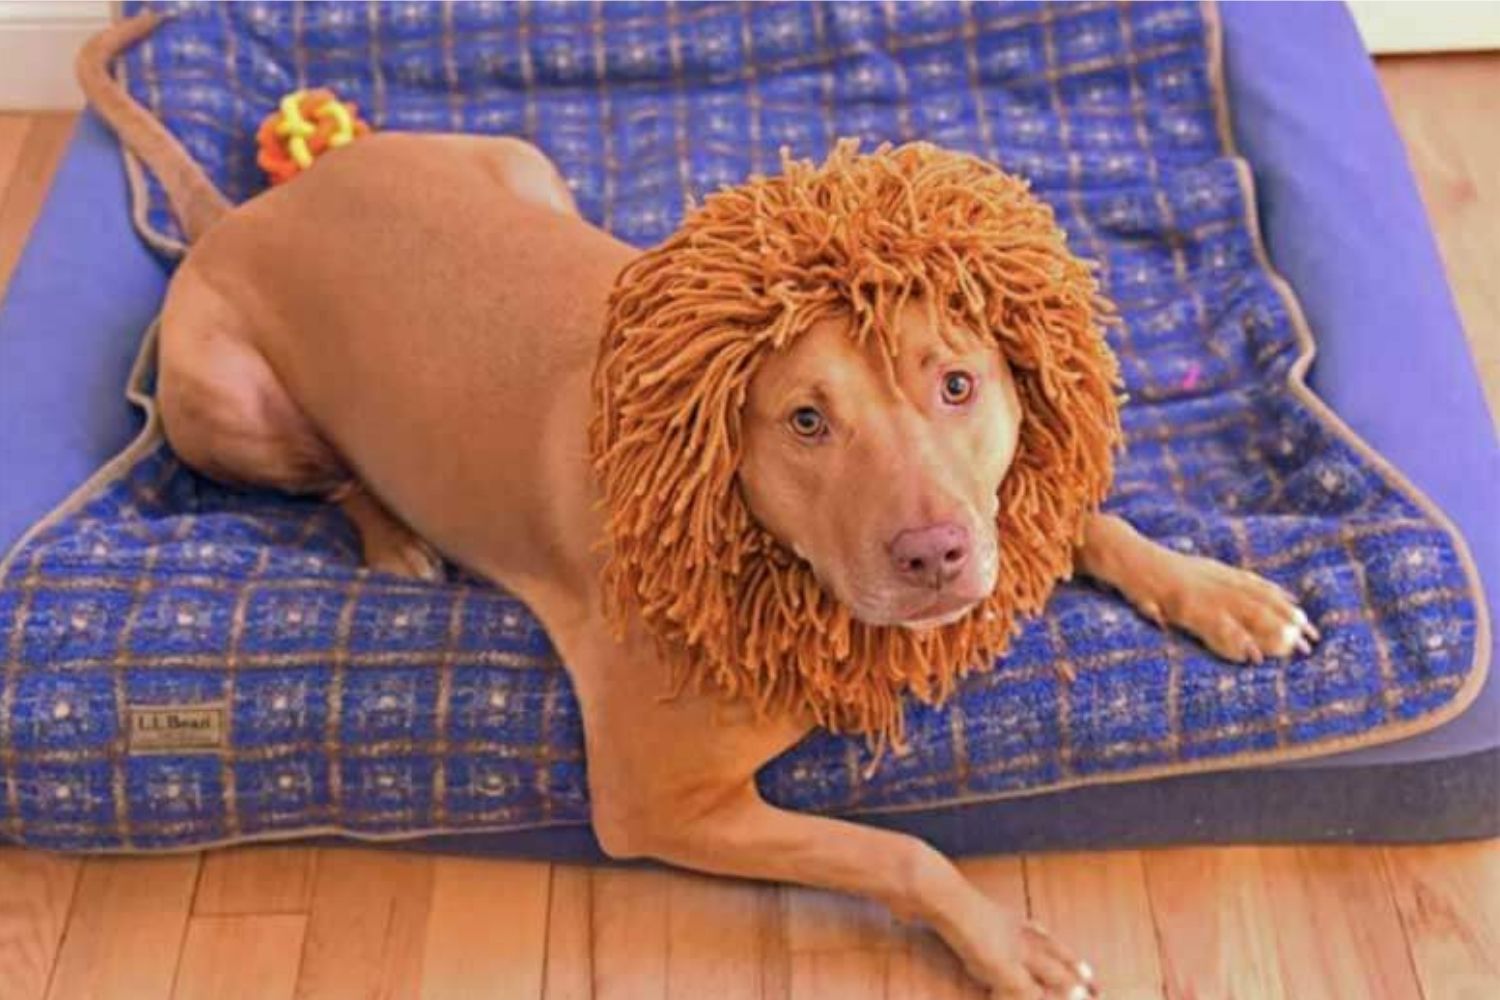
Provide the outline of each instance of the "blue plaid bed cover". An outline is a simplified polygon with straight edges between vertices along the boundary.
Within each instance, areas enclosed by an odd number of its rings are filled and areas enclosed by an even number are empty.
[[[944,708],[909,707],[910,753],[888,758],[869,777],[863,741],[819,732],[762,771],[759,784],[773,802],[831,814],[924,809],[1075,784],[1280,759],[1361,744],[1436,722],[1476,688],[1476,595],[1460,540],[1436,512],[1301,388],[1302,320],[1262,256],[1246,174],[1229,141],[1212,9],[1187,3],[483,3],[129,4],[179,12],[124,60],[125,79],[235,199],[257,191],[253,128],[285,91],[319,84],[355,100],[378,128],[519,135],[539,145],[561,167],[586,217],[638,246],[664,238],[693,197],[776,166],[780,147],[818,157],[841,135],[877,142],[922,138],[987,157],[1025,176],[1055,208],[1077,251],[1095,259],[1127,322],[1112,336],[1131,398],[1123,416],[1129,443],[1109,506],[1167,545],[1253,568],[1295,592],[1326,636],[1312,657],[1237,669],[1142,620],[1118,599],[1084,585],[1065,585],[994,671],[970,680]],[[426,586],[359,570],[352,529],[328,506],[222,488],[194,474],[154,437],[13,554],[0,586],[0,839],[66,850],[153,850],[322,831],[381,836],[587,823],[589,812],[578,707],[546,636],[521,602],[473,578]],[[177,235],[160,190],[149,184],[145,221],[161,237]]]

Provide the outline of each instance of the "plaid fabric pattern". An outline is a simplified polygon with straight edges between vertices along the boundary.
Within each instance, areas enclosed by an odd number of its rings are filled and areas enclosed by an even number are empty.
[[[1127,323],[1113,335],[1132,401],[1123,414],[1129,441],[1110,506],[1166,545],[1253,568],[1295,592],[1326,637],[1312,657],[1238,669],[1143,621],[1118,599],[1084,585],[1065,585],[994,672],[971,679],[943,709],[909,708],[912,753],[887,758],[870,777],[863,741],[817,732],[760,775],[766,796],[786,806],[831,813],[924,808],[1081,782],[1286,756],[1364,741],[1448,707],[1474,668],[1477,611],[1457,539],[1428,516],[1405,485],[1288,385],[1300,352],[1293,311],[1260,257],[1247,187],[1222,133],[1213,24],[1197,4],[834,3],[489,3],[189,5],[124,60],[127,82],[235,198],[257,190],[252,130],[288,89],[323,84],[356,101],[378,128],[520,134],[559,164],[587,217],[637,245],[665,237],[694,196],[776,166],[779,146],[817,157],[844,134],[879,141],[921,137],[987,157],[1032,179],[1084,254],[1096,259]],[[381,836],[587,822],[588,806],[578,706],[544,633],[520,602],[472,578],[422,586],[360,570],[350,527],[328,506],[224,489],[191,473],[157,440],[14,554],[0,588],[0,837],[49,848],[146,850],[323,830]],[[149,706],[208,707],[222,714],[216,746],[198,750],[132,751],[129,720]],[[176,232],[159,191],[151,188],[146,219],[161,234]]]

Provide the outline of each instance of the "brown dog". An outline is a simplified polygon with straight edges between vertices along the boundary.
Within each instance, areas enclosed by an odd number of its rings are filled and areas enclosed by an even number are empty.
[[[637,626],[616,637],[602,609],[603,526],[590,454],[591,384],[612,285],[638,253],[578,218],[568,190],[544,155],[517,140],[455,136],[378,135],[332,154],[304,177],[232,210],[169,134],[107,75],[109,60],[156,24],[148,15],[109,28],[81,53],[79,75],[92,103],[163,182],[193,246],[171,283],[161,319],[158,404],[170,444],[185,461],[212,478],[306,494],[341,493],[373,567],[417,575],[430,570],[429,545],[520,595],[544,622],[571,675],[585,717],[594,831],[612,857],[648,857],[723,875],[800,883],[866,895],[935,928],[977,978],[1002,995],[1079,997],[1092,990],[1090,970],[1039,928],[985,897],[936,851],[912,837],[772,808],[756,795],[754,773],[808,732],[811,717],[795,710],[760,718],[748,705],[690,693],[663,700],[670,673],[655,642]],[[1022,413],[1009,367],[992,345],[957,351],[916,306],[899,313],[895,367],[846,335],[848,320],[827,319],[763,366],[744,401],[744,462],[737,474],[748,508],[861,622],[929,629],[964,613],[997,585],[996,495],[1014,459]],[[1317,635],[1287,595],[1257,576],[1155,546],[1117,518],[1093,515],[1084,525],[1075,565],[1157,621],[1186,629],[1231,661],[1286,655]],[[833,422],[860,432],[829,436],[816,454],[789,441],[823,434]],[[934,398],[974,416],[961,426],[935,416]]]

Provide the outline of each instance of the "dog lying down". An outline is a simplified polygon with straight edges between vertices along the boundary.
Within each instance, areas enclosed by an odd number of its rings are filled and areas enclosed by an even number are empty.
[[[579,218],[564,182],[540,151],[513,139],[385,134],[333,152],[305,176],[232,209],[167,131],[108,77],[108,62],[157,23],[147,14],[114,26],[85,46],[78,67],[87,97],[162,182],[192,244],[168,291],[160,326],[158,403],[168,441],[184,461],[215,480],[331,497],[356,522],[370,567],[420,576],[435,570],[435,551],[515,592],[539,615],[566,665],[583,709],[594,830],[604,851],[734,876],[792,882],[862,894],[932,926],[995,995],[1082,997],[1093,993],[1092,971],[1042,929],[987,898],[934,849],[909,836],[777,809],[759,799],[752,776],[818,724],[899,742],[901,697],[943,698],[962,673],[991,665],[1022,615],[1039,611],[1056,581],[1076,570],[1117,591],[1147,618],[1190,632],[1227,661],[1304,653],[1317,633],[1287,593],[1252,574],[1152,544],[1120,519],[1099,514],[1119,436],[1114,364],[1099,329],[1108,316],[1088,267],[1070,255],[1050,212],[1020,182],[973,158],[918,144],[863,155],[843,145],[824,164],[788,163],[782,174],[714,194],[662,245],[641,254]]]

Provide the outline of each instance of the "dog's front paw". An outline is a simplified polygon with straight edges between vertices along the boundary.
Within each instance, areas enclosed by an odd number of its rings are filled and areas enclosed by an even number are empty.
[[[1232,662],[1260,664],[1267,657],[1287,657],[1295,651],[1307,654],[1321,635],[1290,594],[1255,574],[1202,557],[1180,556],[1170,575],[1170,582],[1155,600],[1141,601],[1140,611],[1155,620],[1188,631],[1219,656]]]
[[[992,936],[967,954],[959,952],[970,974],[989,988],[992,1000],[1083,1000],[1098,996],[1093,970],[1036,923],[1007,916],[990,923]]]

